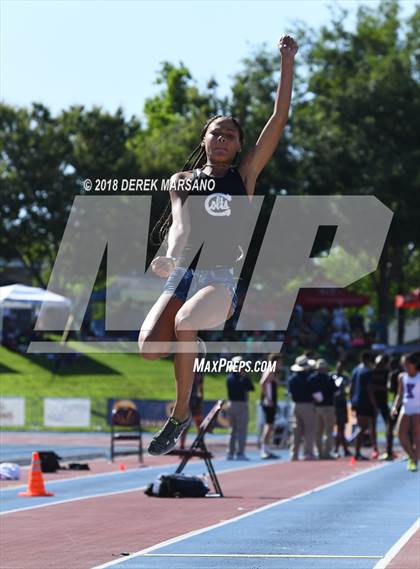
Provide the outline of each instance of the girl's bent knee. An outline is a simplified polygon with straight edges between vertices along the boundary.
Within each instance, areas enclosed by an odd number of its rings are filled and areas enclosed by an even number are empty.
[[[178,340],[194,340],[197,334],[197,331],[191,321],[188,317],[181,317],[176,318],[174,327],[175,335]]]
[[[151,340],[139,339],[138,344],[139,349],[139,353],[144,359],[149,360],[155,360],[169,356],[169,351],[161,350],[163,349],[157,350],[152,350],[150,345],[152,342]]]

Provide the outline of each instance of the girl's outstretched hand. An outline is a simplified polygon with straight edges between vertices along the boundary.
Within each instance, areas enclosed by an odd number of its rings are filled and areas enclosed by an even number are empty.
[[[281,54],[283,58],[287,58],[292,59],[294,58],[298,50],[298,45],[292,36],[288,35],[282,35],[278,41],[277,45]]]
[[[152,271],[160,277],[162,278],[166,278],[172,273],[175,268],[175,262],[172,257],[158,256],[152,261],[151,266]]]

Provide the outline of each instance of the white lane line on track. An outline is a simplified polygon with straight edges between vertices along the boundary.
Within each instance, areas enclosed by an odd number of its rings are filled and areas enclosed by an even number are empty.
[[[261,559],[287,559],[291,558],[304,559],[382,559],[382,556],[378,555],[362,555],[328,554],[251,554],[253,553],[245,554],[219,554],[215,553],[211,554],[201,554],[197,553],[183,554],[161,554],[145,553],[140,557],[169,558],[241,558],[254,559],[252,558]]]
[[[108,476],[113,475],[121,475],[121,471],[117,470],[118,471],[113,471],[101,473],[82,475],[65,477],[54,480],[47,479],[46,481],[44,477],[44,483],[49,486],[50,485],[64,482],[68,482],[77,481],[83,479],[90,480],[93,478]],[[27,484],[19,484],[19,485],[0,488],[0,495],[5,492],[24,489],[27,487]],[[148,466],[141,469],[147,470],[150,468],[159,468],[157,467],[150,467]],[[131,468],[127,468],[126,471],[129,472],[137,469]],[[172,463],[175,465],[176,463]]]
[[[91,480],[92,478],[105,477],[111,475],[121,475],[121,471],[117,470],[115,471],[105,472],[93,474],[81,475],[76,475],[58,479],[56,480],[44,480],[45,484],[48,485],[71,481],[77,481],[83,479]],[[172,462],[159,465],[147,465],[140,467],[128,467],[125,471],[130,473],[134,471],[141,472],[145,471],[150,472],[154,470],[177,467],[179,465],[179,461],[177,462]],[[1,481],[0,484],[0,500],[2,493],[17,490],[27,489],[27,484],[20,484],[15,486],[1,487]],[[222,471],[220,472],[228,472],[244,469],[252,468],[258,466],[266,466],[276,464],[273,462],[266,462],[255,465],[244,465],[244,466]],[[281,464],[288,461],[281,460]],[[216,458],[216,460],[224,460],[221,458]],[[189,463],[193,465],[197,463]],[[29,465],[26,469],[29,470]]]
[[[418,518],[412,525],[400,538],[391,548],[379,562],[375,565],[373,569],[385,569],[394,558],[406,544],[410,539],[420,528],[420,518]]]
[[[124,557],[96,566],[90,569],[104,569],[116,565],[125,561],[136,557],[140,557],[145,554],[150,553],[156,550],[179,542],[184,540],[224,526],[244,519],[277,506],[296,500],[321,491],[371,472],[375,472],[383,468],[389,467],[393,463],[389,462],[357,472],[348,476],[320,486],[288,498],[271,503],[236,517],[196,530],[192,531],[159,543]]]
[[[57,501],[19,508],[16,508],[12,510],[0,511],[0,516],[4,516],[10,514],[22,512],[30,510],[58,505],[95,498],[105,497],[120,494],[137,491],[144,490],[147,485],[142,485],[144,486],[134,488],[110,492],[107,492],[72,498]],[[247,470],[263,467],[272,466],[274,463],[258,463],[258,464],[242,466],[220,471],[219,474],[222,474]],[[63,479],[54,481],[56,483],[66,481]],[[123,476],[121,472],[116,473],[112,472],[111,474],[119,474]],[[168,465],[168,467],[172,467],[175,465]],[[49,487],[49,482],[45,485]],[[17,490],[19,488],[13,488],[13,490]],[[0,506],[1,504],[1,494],[0,496]],[[156,469],[160,467],[152,467]],[[76,477],[80,479],[84,477]],[[180,463],[176,463],[177,466]]]
[[[45,503],[32,506],[24,507],[6,511],[0,512],[0,516],[4,516],[15,513],[24,512],[30,510],[48,507],[74,502],[80,501],[93,498],[105,497],[125,493],[133,492],[145,489],[146,485],[141,487],[135,488],[117,491],[100,494],[96,494],[80,497],[71,498],[53,502],[49,503]]]

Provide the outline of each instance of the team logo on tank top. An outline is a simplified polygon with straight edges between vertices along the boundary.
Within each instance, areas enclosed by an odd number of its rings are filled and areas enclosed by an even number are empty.
[[[208,213],[213,216],[231,216],[231,209],[229,203],[233,197],[228,194],[217,193],[208,196],[205,201],[205,208]]]

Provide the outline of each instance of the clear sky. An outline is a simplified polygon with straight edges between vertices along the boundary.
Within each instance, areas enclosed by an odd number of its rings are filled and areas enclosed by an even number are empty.
[[[122,105],[127,116],[141,113],[144,100],[159,89],[154,83],[160,62],[166,60],[175,63],[182,61],[190,70],[201,88],[212,75],[219,82],[219,95],[228,94],[232,75],[239,70],[241,59],[250,54],[252,48],[265,42],[275,50],[278,37],[283,33],[293,33],[294,21],[301,20],[316,28],[329,20],[329,8],[334,2],[321,0],[273,0],[269,1],[223,0],[82,0],[0,0],[1,12],[1,87],[0,96],[3,101],[17,105],[28,105],[34,101],[43,103],[55,113],[72,104],[82,104],[88,107],[97,104],[112,112]],[[338,0],[334,3],[349,9],[349,26],[354,22],[354,14],[360,4],[376,6],[379,0]],[[403,15],[409,14],[414,10],[415,0],[400,0]]]

